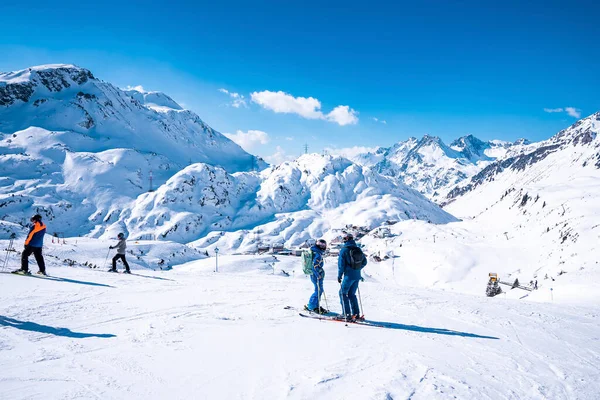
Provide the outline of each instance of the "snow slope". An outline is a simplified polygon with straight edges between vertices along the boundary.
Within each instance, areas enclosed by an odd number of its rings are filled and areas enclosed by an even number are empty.
[[[598,257],[600,230],[600,126],[600,113],[596,113],[580,121],[546,141],[534,144],[524,145],[523,150],[491,164],[467,182],[451,191],[445,210],[463,220],[445,225],[434,225],[413,221],[402,222],[392,227],[393,237],[385,239],[369,238],[363,240],[370,252],[397,256],[381,263],[379,278],[417,287],[436,287],[475,294],[484,292],[489,272],[498,273],[501,279],[512,283],[516,279],[527,286],[531,280],[537,280],[540,290],[529,293],[521,290],[511,290],[508,295],[516,298],[527,296],[527,300],[548,301],[553,297],[557,302],[600,305],[600,296],[595,286],[600,278],[600,269]]]
[[[295,310],[284,310],[285,305],[301,306],[310,295],[311,283],[298,273],[297,258],[227,256],[220,258],[220,274],[213,273],[214,259],[188,263],[167,272],[138,272],[138,276],[103,273],[83,268],[49,266],[53,279],[0,275],[0,365],[4,371],[0,379],[0,398],[13,399],[161,399],[214,398],[275,399],[481,399],[593,399],[600,391],[598,376],[600,322],[595,307],[529,303],[501,298],[489,299],[433,290],[402,288],[369,280],[361,285],[362,304],[369,320],[387,323],[387,328],[365,327],[300,318]],[[327,259],[325,289],[330,309],[339,311],[333,260]],[[281,269],[290,271],[290,278],[280,273]]]

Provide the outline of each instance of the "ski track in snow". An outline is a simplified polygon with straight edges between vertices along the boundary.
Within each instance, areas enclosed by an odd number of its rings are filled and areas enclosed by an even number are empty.
[[[266,256],[228,256],[220,260],[220,274],[212,273],[213,259],[190,262],[171,271],[137,272],[141,276],[103,273],[90,269],[49,266],[49,274],[66,280],[36,279],[0,274],[0,366],[4,372],[0,378],[0,399],[184,399],[188,398],[303,399],[592,399],[600,392],[598,360],[600,324],[596,312],[588,306],[558,305],[460,294],[444,291],[412,288],[367,281],[360,286],[368,321],[388,323],[389,329],[340,324],[298,317],[296,309],[284,310],[289,303],[299,308],[308,300],[312,285],[300,272],[296,257],[280,257],[275,268],[292,271],[292,276],[272,275],[272,268],[264,269]],[[325,290],[329,309],[340,311],[333,259],[327,259]]]

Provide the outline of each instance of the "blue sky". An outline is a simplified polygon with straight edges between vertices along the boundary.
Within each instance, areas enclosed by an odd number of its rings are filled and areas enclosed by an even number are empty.
[[[411,136],[436,135],[447,141],[469,133],[484,139],[545,139],[582,117],[600,110],[599,4],[591,1],[523,1],[321,2],[306,1],[293,5],[278,1],[258,2],[139,2],[106,0],[101,3],[70,1],[13,3],[1,5],[2,31],[0,38],[0,71],[8,71],[46,63],[73,63],[89,69],[98,77],[122,87],[140,85],[146,89],[163,91],[196,113],[219,132],[238,134],[250,151],[263,156],[292,156],[301,153],[305,142],[311,151],[320,151],[326,147],[387,146]]]

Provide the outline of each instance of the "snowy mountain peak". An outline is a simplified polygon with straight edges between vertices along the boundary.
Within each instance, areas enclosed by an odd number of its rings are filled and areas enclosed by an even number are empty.
[[[73,151],[102,151],[117,148],[126,148],[145,153],[161,155],[180,165],[202,162],[223,167],[230,172],[262,168],[267,165],[248,153],[232,141],[203,122],[195,113],[185,110],[170,97],[160,92],[123,91],[111,84],[95,78],[89,70],[68,64],[56,64],[29,68],[19,71],[0,74],[0,132],[11,133],[25,130],[33,126],[42,128],[49,131],[74,132],[82,135],[80,140],[71,142],[69,149]]]
[[[453,147],[463,148],[472,147],[470,148],[477,147],[482,147],[486,145],[486,143],[477,138],[471,134],[465,136],[463,136],[451,142],[450,146]]]
[[[352,161],[365,166],[374,166],[376,170],[385,175],[402,179],[406,184],[433,199],[441,198],[458,183],[475,174],[494,160],[505,156],[510,149],[515,146],[513,143],[496,140],[485,142],[472,135],[467,135],[455,140],[448,147],[439,136],[425,135],[420,139],[411,137],[405,141],[399,142],[388,148],[380,148],[375,152],[360,154],[355,154],[351,157]]]
[[[174,110],[178,111],[184,109],[170,97],[164,93],[157,91],[145,91],[139,87],[133,88],[124,90],[128,95],[135,99],[141,104],[158,112]]]
[[[422,146],[435,145],[441,146],[443,145],[443,141],[437,136],[433,136],[426,134],[419,140],[418,146]]]
[[[450,147],[462,153],[464,156],[466,158],[472,162],[476,162],[481,159],[489,160],[489,157],[485,153],[486,150],[491,148],[491,143],[483,141],[470,134],[471,135],[464,136],[456,140],[451,143]]]
[[[587,144],[594,140],[600,132],[600,112],[597,112],[576,122],[568,128],[559,132],[549,140],[554,143],[565,144],[572,144],[576,145],[580,143]]]
[[[70,64],[50,64],[46,65],[34,66],[22,70],[10,72],[0,72],[0,83],[12,84],[33,81],[40,77],[46,77],[48,78],[57,77],[55,78],[68,76],[71,77],[80,75],[84,75],[91,79],[94,79],[90,71],[86,69]]]
[[[424,135],[422,139],[410,151],[407,155],[407,158],[417,160],[415,161],[433,164],[441,157],[449,157],[447,158],[457,159],[461,157],[459,153],[449,147],[437,136]]]
[[[514,151],[508,152],[506,156],[487,166],[471,178],[469,182],[464,182],[449,191],[446,201],[451,202],[476,190],[481,191],[490,184],[499,180],[498,176],[506,175],[511,179],[521,179],[526,176],[535,176],[536,181],[548,176],[560,164],[563,169],[555,172],[563,174],[569,174],[573,177],[580,176],[580,168],[586,168],[593,165],[600,170],[600,158],[598,134],[600,133],[600,113],[596,113],[578,121],[549,139],[535,144],[529,144],[523,140],[521,145],[514,145]],[[555,159],[554,163],[547,163],[546,158]],[[514,174],[503,174],[509,170]],[[504,189],[505,191],[511,189],[508,185]]]
[[[411,149],[415,147],[419,141],[416,137],[411,137],[404,141],[398,142],[383,152],[386,158],[393,158],[398,160],[405,157]]]
[[[295,160],[287,162],[293,165],[303,171],[307,174],[315,176],[320,176],[337,171],[343,170],[353,163],[349,160],[340,156],[324,155],[315,154],[304,154]]]
[[[518,138],[513,144],[513,145],[518,146],[524,145],[528,145],[532,143],[530,140],[523,138]]]
[[[81,68],[68,64],[55,64],[28,68],[20,71],[0,73],[0,106],[10,106],[16,103],[28,103],[36,91],[47,94],[56,93],[73,86],[79,86],[84,84],[90,80],[96,80],[89,70]]]

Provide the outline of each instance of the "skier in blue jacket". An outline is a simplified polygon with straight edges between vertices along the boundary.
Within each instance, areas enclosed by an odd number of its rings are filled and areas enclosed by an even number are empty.
[[[37,273],[41,275],[46,275],[45,262],[42,254],[43,242],[44,236],[46,232],[46,226],[42,221],[42,215],[37,214],[30,218],[32,225],[25,241],[21,259],[21,268],[12,272],[16,274],[30,274],[28,266],[28,262],[29,256],[33,254],[38,265],[39,270]]]
[[[329,311],[320,306],[320,298],[323,291],[323,282],[325,274],[323,267],[324,264],[323,255],[327,247],[327,243],[324,239],[320,239],[310,248],[313,254],[312,271],[310,278],[314,286],[314,292],[311,297],[306,308],[310,311],[316,312],[321,314],[325,314]]]
[[[367,264],[367,260],[361,250],[357,245],[352,234],[346,233],[343,238],[344,245],[340,251],[338,261],[338,281],[341,285],[340,293],[340,297],[343,313],[346,319],[358,319],[362,318],[360,311],[356,294],[361,277],[361,270]]]

